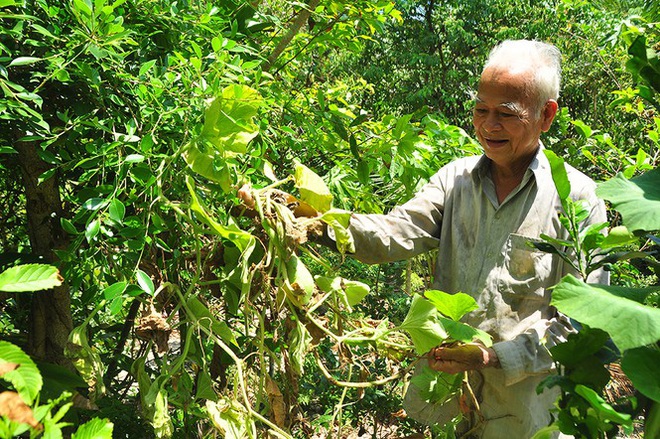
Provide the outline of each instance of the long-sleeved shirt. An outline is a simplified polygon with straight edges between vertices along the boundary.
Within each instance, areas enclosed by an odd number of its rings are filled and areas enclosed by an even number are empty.
[[[355,241],[355,258],[367,263],[380,263],[408,258],[438,248],[433,288],[450,293],[463,292],[475,298],[480,308],[466,316],[464,322],[487,332],[493,337],[493,348],[498,356],[502,369],[488,368],[472,374],[485,422],[476,434],[482,438],[527,438],[550,421],[549,411],[558,394],[549,390],[538,396],[535,388],[552,369],[553,364],[548,348],[565,340],[566,335],[573,330],[568,320],[550,306],[550,289],[572,268],[555,255],[538,251],[528,245],[526,241],[539,241],[541,233],[562,240],[569,235],[558,219],[561,203],[551,176],[550,166],[541,146],[524,175],[522,182],[500,203],[490,176],[490,160],[484,156],[459,159],[441,168],[414,198],[385,215],[373,214],[354,214],[349,225]],[[455,400],[442,405],[430,404],[422,400],[416,387],[411,384],[405,398],[405,409],[412,418],[429,424],[446,422],[459,413]],[[607,221],[605,206],[595,195],[595,182],[566,164],[572,200],[586,200],[591,211],[584,225]],[[607,273],[600,272],[589,281],[607,282]]]

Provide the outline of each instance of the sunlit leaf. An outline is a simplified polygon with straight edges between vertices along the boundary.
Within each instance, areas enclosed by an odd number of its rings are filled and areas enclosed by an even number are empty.
[[[126,208],[124,204],[118,199],[113,199],[110,203],[109,207],[108,212],[110,219],[116,222],[116,223],[123,224],[124,216],[125,216]]]
[[[544,149],[543,151],[547,158],[550,164],[552,177],[556,187],[558,194],[563,206],[566,208],[565,204],[570,195],[571,187],[563,159],[559,157],[551,150]]]
[[[257,91],[243,85],[232,85],[223,89],[221,96],[215,99],[206,111],[202,136],[214,145],[221,151],[230,151],[238,153],[247,153],[247,145],[259,132],[259,127],[254,123],[253,118],[264,101]]]
[[[443,342],[448,336],[446,331],[438,319],[438,311],[434,305],[423,297],[415,294],[408,313],[404,321],[399,328],[408,332],[410,335],[417,354],[422,355],[426,353]]]
[[[150,276],[143,271],[138,269],[136,273],[136,276],[138,284],[142,289],[144,291],[149,295],[153,296],[155,291],[155,287],[153,282]]]
[[[632,420],[630,414],[616,412],[612,406],[605,401],[599,394],[592,389],[583,385],[579,384],[575,388],[576,393],[586,399],[589,403],[596,411],[601,419],[609,420],[622,425],[632,425]]]
[[[622,293],[620,288],[601,285],[587,284],[571,275],[566,275],[554,289],[552,293],[552,304],[561,312],[583,324],[591,327],[601,329],[609,333],[616,346],[622,351],[654,343],[660,339],[660,309],[644,305],[634,300],[616,295]]]
[[[186,309],[191,313],[190,318],[201,326],[211,331],[218,336],[224,341],[231,344],[236,345],[236,341],[232,332],[228,325],[223,321],[216,319],[206,306],[201,301],[195,297],[191,297],[186,303]]]
[[[252,422],[249,417],[246,409],[236,401],[228,398],[223,398],[215,403],[212,401],[206,401],[206,407],[210,419],[215,427],[225,439],[243,439],[250,436],[253,429]]]
[[[343,283],[343,288],[345,292],[348,302],[349,306],[354,306],[370,293],[370,287],[366,284],[358,281],[346,280]]]
[[[70,439],[112,439],[114,424],[107,419],[101,418],[94,418],[79,427],[72,435]]]
[[[0,273],[0,291],[14,292],[38,291],[53,288],[62,284],[63,280],[57,268],[53,266],[45,264],[26,264],[12,267]]]
[[[301,163],[296,163],[294,176],[295,184],[300,193],[300,198],[322,214],[330,209],[332,204],[333,197],[322,178]]]
[[[106,300],[112,300],[123,293],[126,290],[127,284],[126,282],[117,282],[107,287],[103,291],[103,295]]]
[[[449,294],[438,290],[426,290],[424,295],[436,308],[439,312],[455,321],[459,321],[464,315],[474,310],[478,309],[478,305],[474,298],[464,293]]]
[[[612,206],[621,213],[623,225],[632,231],[641,230],[651,231],[660,229],[660,168],[657,168],[638,177],[629,180],[620,173],[613,178],[598,185],[597,195],[611,202]]]
[[[638,238],[634,235],[624,226],[618,226],[612,228],[604,239],[600,244],[601,249],[607,249],[624,245],[631,244],[638,241]]]
[[[30,357],[17,346],[9,342],[0,340],[0,364],[10,363],[19,365],[19,367],[5,373],[0,378],[2,380],[11,383],[26,404],[31,404],[35,399],[41,390],[43,382],[42,377],[36,365]]]
[[[449,339],[465,343],[468,343],[478,341],[486,347],[490,347],[492,344],[492,337],[487,333],[483,331],[466,324],[439,316],[438,320],[447,333]]]

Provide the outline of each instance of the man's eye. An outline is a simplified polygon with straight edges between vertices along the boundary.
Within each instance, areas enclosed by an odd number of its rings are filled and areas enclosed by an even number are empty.
[[[473,110],[475,114],[482,115],[487,113],[487,110],[480,108],[476,108]]]

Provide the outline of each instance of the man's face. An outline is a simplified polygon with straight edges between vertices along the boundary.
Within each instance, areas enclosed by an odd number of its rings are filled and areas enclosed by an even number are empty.
[[[503,68],[489,67],[482,74],[473,111],[473,123],[477,137],[484,148],[486,156],[490,158],[496,166],[504,170],[519,172],[522,167],[526,167],[538,146],[541,132],[548,131],[557,109],[556,101],[548,101],[539,113],[535,97],[529,95],[529,80],[530,70],[512,70]]]

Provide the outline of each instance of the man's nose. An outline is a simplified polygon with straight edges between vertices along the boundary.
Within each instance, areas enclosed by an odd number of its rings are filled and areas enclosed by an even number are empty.
[[[492,132],[500,130],[502,127],[501,122],[499,116],[495,113],[489,113],[484,121],[483,126],[484,130],[488,132]]]

